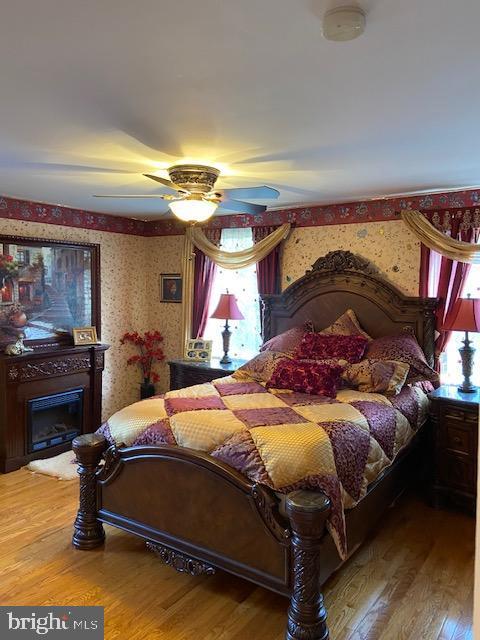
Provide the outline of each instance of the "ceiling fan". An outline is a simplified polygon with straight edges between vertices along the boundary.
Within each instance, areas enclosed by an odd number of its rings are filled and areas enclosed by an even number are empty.
[[[233,211],[250,214],[261,214],[268,208],[264,205],[247,202],[236,198],[269,199],[276,199],[279,195],[279,190],[266,186],[248,188],[214,189],[215,184],[220,174],[219,169],[209,166],[192,164],[174,165],[168,169],[170,180],[151,174],[144,174],[144,176],[153,180],[170,189],[174,193],[166,194],[132,195],[98,195],[94,197],[121,198],[158,198],[169,201],[169,207],[176,217],[187,222],[202,222],[210,218],[218,207],[227,211]]]

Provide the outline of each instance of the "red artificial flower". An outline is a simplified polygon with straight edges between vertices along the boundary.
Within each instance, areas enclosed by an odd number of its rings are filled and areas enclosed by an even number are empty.
[[[137,331],[133,332],[126,332],[119,341],[122,345],[129,343],[138,348],[139,353],[130,356],[127,360],[127,365],[136,364],[139,366],[142,372],[142,377],[152,381],[154,383],[160,380],[158,373],[153,370],[153,366],[154,362],[160,362],[164,360],[165,356],[162,349],[159,347],[159,343],[163,342],[163,337],[160,332],[156,331],[146,331],[142,336]]]

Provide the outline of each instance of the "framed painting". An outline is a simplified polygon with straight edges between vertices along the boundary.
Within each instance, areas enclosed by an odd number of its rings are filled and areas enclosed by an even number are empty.
[[[14,236],[0,236],[0,344],[10,343],[20,333],[24,334],[25,340],[36,343],[71,343],[73,327],[95,327],[100,338],[100,245],[69,243],[65,242]]]
[[[182,276],[179,274],[160,274],[160,301],[165,302],[182,303]]]

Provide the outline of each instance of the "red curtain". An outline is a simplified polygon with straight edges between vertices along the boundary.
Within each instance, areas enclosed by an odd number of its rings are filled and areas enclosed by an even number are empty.
[[[273,251],[256,265],[258,291],[260,295],[267,294],[274,294],[280,292],[280,245],[277,245]],[[266,226],[262,227],[252,227],[254,244],[262,240],[277,228],[273,226]]]
[[[209,259],[200,249],[194,248],[195,257],[194,282],[192,324],[192,338],[202,337],[208,318],[208,312],[212,288],[216,270],[216,264]],[[221,229],[205,229],[205,235],[211,242],[218,245],[220,243],[221,233]]]
[[[453,308],[457,299],[461,296],[471,265],[466,263],[458,262],[442,256],[437,283],[433,283],[433,289],[429,285],[431,266],[431,251],[422,244],[421,253],[420,295],[426,296],[430,293],[440,299],[439,305],[436,311],[436,329],[439,334],[435,343],[435,370],[440,371],[439,359],[441,354],[445,349],[452,331],[446,331],[442,328],[445,323],[450,321]],[[452,237],[467,242],[478,242],[480,230],[463,223],[463,216],[454,216],[447,217],[448,229]],[[445,229],[444,219],[440,219],[438,227]]]

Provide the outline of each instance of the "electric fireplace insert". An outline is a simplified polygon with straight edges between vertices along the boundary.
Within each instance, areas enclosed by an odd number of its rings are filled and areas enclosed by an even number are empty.
[[[71,440],[81,433],[83,418],[83,389],[77,389],[69,391],[32,399],[27,402],[28,452],[30,453],[58,445]]]

